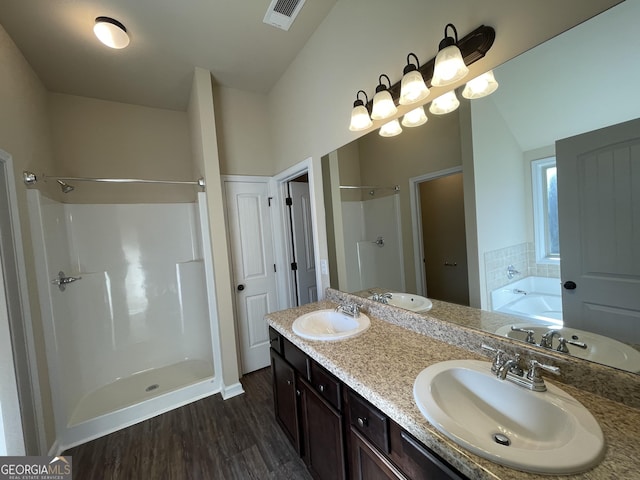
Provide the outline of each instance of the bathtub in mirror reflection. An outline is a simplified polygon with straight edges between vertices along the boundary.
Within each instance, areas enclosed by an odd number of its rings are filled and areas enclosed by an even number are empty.
[[[535,248],[531,178],[531,164],[533,160],[554,156],[556,140],[640,117],[640,105],[630,101],[634,87],[640,80],[640,66],[620,63],[625,57],[623,45],[636,52],[640,49],[640,39],[625,33],[633,30],[630,19],[640,15],[640,4],[625,2],[494,70],[501,87],[489,97],[471,102],[461,99],[459,111],[443,116],[432,116],[424,126],[406,130],[398,137],[382,139],[375,131],[327,155],[323,162],[331,286],[344,291],[354,292],[374,287],[416,294],[488,310],[494,309],[491,292],[529,276],[553,279],[560,287],[561,265],[537,260]],[[455,255],[445,253],[434,281],[423,270],[424,240],[449,227],[447,218],[442,228],[420,216],[420,185],[435,178],[449,178],[461,173],[464,205],[461,215],[464,230],[454,232],[462,246]],[[373,277],[369,276],[376,258],[386,247],[368,248],[369,260],[348,266],[345,260],[346,238],[369,245],[378,236],[363,213],[375,198],[379,202],[391,196],[400,211],[396,216],[372,209],[377,223],[397,225],[394,251],[384,253],[400,260]],[[561,294],[555,296],[516,298],[501,305],[511,317],[505,324],[528,323],[521,317],[533,308],[541,310],[531,314],[553,325],[561,318]],[[454,285],[469,284],[468,303],[434,294],[432,286],[450,276]],[[609,330],[606,322],[600,322],[595,333],[637,346],[640,342],[640,328],[636,327],[624,332]],[[359,185],[400,186],[400,191],[368,189],[358,193],[340,191],[330,187],[341,184]],[[606,90],[606,101],[596,98],[608,76],[615,76],[615,88]],[[451,209],[451,198],[436,202],[441,212]],[[505,272],[510,263],[520,272],[511,281]],[[604,57],[612,44],[621,55]],[[446,247],[453,243],[449,232],[443,236]],[[598,75],[593,75],[593,61],[598,56]],[[549,80],[538,74],[543,71],[554,71]],[[638,283],[640,276],[637,271],[628,281]]]

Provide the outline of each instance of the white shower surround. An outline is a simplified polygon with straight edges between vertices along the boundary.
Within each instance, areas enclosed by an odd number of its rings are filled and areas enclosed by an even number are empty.
[[[404,271],[400,218],[399,195],[393,194],[381,197],[375,197],[362,201],[342,201],[342,210],[345,258],[347,277],[347,285],[345,290],[351,292],[364,290],[375,287],[401,292],[405,292]],[[380,246],[375,243],[380,236],[384,239],[384,246]]]
[[[28,192],[41,304],[56,423],[57,451],[90,440],[221,390],[221,375],[215,375],[214,364],[220,366],[218,329],[213,291],[210,256],[203,255],[202,245],[209,245],[207,220],[205,194],[199,193],[198,203],[164,204],[63,204],[44,197],[35,189]],[[63,293],[49,282],[60,271],[83,279],[70,284]],[[147,392],[145,388],[156,384],[160,386]]]

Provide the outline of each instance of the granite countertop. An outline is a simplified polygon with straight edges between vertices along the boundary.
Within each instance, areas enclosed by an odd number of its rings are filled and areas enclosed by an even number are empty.
[[[337,305],[327,300],[301,307],[272,313],[266,316],[270,325],[351,388],[387,414],[393,420],[471,479],[503,480],[564,479],[640,479],[640,410],[564,384],[560,386],[585,406],[599,422],[608,446],[604,460],[593,469],[582,474],[565,476],[540,475],[521,472],[495,463],[477,456],[452,442],[441,434],[422,416],[413,399],[413,382],[420,371],[432,364],[452,359],[478,359],[488,361],[489,358],[388,322],[369,313],[371,327],[358,337],[336,342],[309,341],[297,336],[292,331],[293,321],[302,314],[324,308],[333,308]]]

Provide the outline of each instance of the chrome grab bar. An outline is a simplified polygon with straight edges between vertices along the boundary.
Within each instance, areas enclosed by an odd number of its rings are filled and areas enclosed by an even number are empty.
[[[63,271],[59,271],[57,277],[51,281],[51,284],[57,285],[60,291],[64,292],[66,288],[66,284],[67,285],[83,278],[81,277],[66,276]]]

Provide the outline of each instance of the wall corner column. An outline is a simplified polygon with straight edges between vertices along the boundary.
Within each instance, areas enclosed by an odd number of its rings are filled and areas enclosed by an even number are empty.
[[[216,303],[222,363],[222,392],[224,399],[244,392],[239,381],[240,374],[233,299],[234,295],[231,284],[231,270],[223,204],[223,195],[220,171],[220,163],[217,138],[212,79],[210,71],[197,67],[194,72],[193,83],[188,111],[191,133],[195,172],[205,178],[207,194],[207,203],[212,254],[214,269]],[[219,370],[216,365],[216,375]]]

